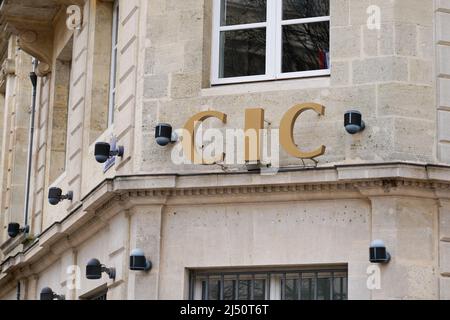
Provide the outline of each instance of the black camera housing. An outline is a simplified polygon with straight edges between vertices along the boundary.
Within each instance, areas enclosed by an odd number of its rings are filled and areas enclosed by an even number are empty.
[[[65,199],[72,201],[73,199],[73,193],[74,192],[70,191],[65,195],[62,194],[62,189],[55,187],[53,187],[49,189],[48,196],[48,200],[51,205],[56,205],[63,200],[67,200]]]
[[[363,131],[365,128],[365,124],[363,120],[362,121],[362,116],[361,112],[354,110],[350,110],[345,113],[344,118],[344,125],[347,132],[352,135]]]
[[[14,238],[18,236],[21,233],[28,233],[29,231],[29,226],[26,226],[22,228],[21,227],[19,223],[14,223],[14,222],[8,224],[8,229],[7,231],[10,238]]]
[[[379,240],[375,240],[371,245],[369,251],[369,259],[371,263],[387,263],[390,261],[391,257],[385,246],[383,242]]]
[[[95,158],[98,163],[103,163],[107,162],[109,158],[116,156],[123,157],[124,153],[124,147],[122,146],[118,146],[115,150],[111,150],[111,146],[109,143],[103,142],[98,142],[95,144],[95,148],[94,152]]]
[[[130,257],[130,267],[129,265],[130,270],[137,271],[147,271],[151,270],[152,266],[152,265],[151,261],[146,259],[144,252],[140,249],[135,249],[131,252]]]
[[[94,259],[89,260],[89,261],[86,266],[86,278],[90,280],[97,280],[102,278],[102,273],[104,272],[108,275],[110,279],[115,279],[115,269],[113,268],[107,268],[103,265],[101,263],[99,260],[94,258]]]
[[[63,295],[59,295],[55,294],[51,288],[47,287],[41,290],[40,296],[40,300],[48,301],[53,300],[65,300],[65,296]]]

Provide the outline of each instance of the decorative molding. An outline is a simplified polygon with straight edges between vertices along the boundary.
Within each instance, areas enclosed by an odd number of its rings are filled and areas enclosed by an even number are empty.
[[[16,70],[15,65],[15,60],[13,59],[5,59],[2,65],[1,66],[0,75],[1,77],[5,77],[8,75],[14,75]]]
[[[53,43],[53,30],[49,28],[32,30],[26,29],[21,29],[17,28],[18,40],[19,47],[26,52],[40,61],[47,65],[47,68],[42,68],[49,72],[52,67]]]
[[[0,68],[0,86],[1,90],[0,90],[3,94],[5,92],[7,76],[10,75],[14,75],[15,73],[15,60],[11,59],[5,59],[3,63]]]
[[[221,204],[228,200],[234,203],[263,200],[275,202],[280,201],[314,200],[320,197],[334,199],[341,197],[368,199],[372,196],[379,197],[387,196],[416,197],[435,199],[450,199],[450,180],[436,180],[428,177],[438,171],[443,178],[450,167],[428,165],[424,166],[398,163],[381,165],[363,165],[351,167],[336,167],[316,169],[312,175],[310,170],[280,172],[278,176],[258,179],[254,174],[241,172],[236,174],[162,175],[142,175],[120,176],[105,180],[91,193],[81,200],[81,204],[63,220],[52,225],[30,246],[17,254],[6,258],[0,266],[0,287],[11,281],[15,281],[21,276],[19,271],[30,266],[29,270],[34,274],[62,255],[67,250],[73,248],[93,236],[110,221],[112,217],[122,212],[126,212],[135,207],[151,205],[165,205],[168,201],[181,200],[174,205],[185,202],[195,204],[205,201]],[[339,171],[343,169],[354,172],[353,179],[339,180]],[[387,167],[393,170],[386,173]],[[403,168],[399,176],[399,168]],[[291,181],[287,185],[284,181]],[[379,176],[382,171],[384,176]]]
[[[262,185],[256,186],[252,185],[244,186],[217,186],[198,188],[171,188],[133,191],[126,191],[121,195],[121,199],[129,198],[150,197],[174,197],[208,196],[225,195],[250,194],[273,193],[324,192],[337,192],[335,191],[349,192],[360,191],[366,189],[378,189],[384,193],[388,193],[396,189],[407,188],[425,189],[431,191],[438,190],[450,190],[450,183],[442,183],[413,180],[391,179],[383,179],[379,180],[364,181],[348,182],[322,183],[317,184],[313,183],[297,184],[267,185]],[[108,202],[107,207],[112,206]]]
[[[44,77],[48,75],[51,71],[51,68],[49,64],[42,62],[40,62],[37,67],[35,72],[38,77]]]

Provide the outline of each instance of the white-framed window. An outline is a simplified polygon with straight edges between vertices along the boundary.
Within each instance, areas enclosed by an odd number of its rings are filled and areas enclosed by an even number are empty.
[[[110,81],[109,95],[108,116],[108,127],[114,123],[114,112],[116,103],[117,75],[118,48],[119,19],[119,0],[115,0],[113,8],[112,33],[112,45],[111,58]]]
[[[212,84],[222,84],[317,76],[330,75],[329,42],[330,17],[329,12],[329,0],[213,0],[213,27],[211,69]]]

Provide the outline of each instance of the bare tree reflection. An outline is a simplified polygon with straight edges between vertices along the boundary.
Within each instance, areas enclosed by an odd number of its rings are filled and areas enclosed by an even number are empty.
[[[282,26],[282,72],[289,72],[324,69],[328,68],[329,34],[329,22],[312,23]],[[221,77],[233,77],[265,74],[266,58],[266,28],[253,29],[223,32],[221,36],[221,41],[223,56],[220,73]],[[222,0],[222,23],[228,25],[245,24],[266,21],[267,0]],[[283,2],[283,19],[288,20],[329,15],[329,0],[278,0]]]
[[[283,27],[283,72],[303,71],[310,70],[324,69],[328,68],[327,56],[329,49],[329,22],[313,23],[287,26]],[[284,8],[283,15],[284,19],[294,19],[329,15],[329,0],[283,0],[283,7]]]
[[[265,22],[266,20],[267,0],[222,0],[222,25],[232,25],[254,23],[261,22]]]

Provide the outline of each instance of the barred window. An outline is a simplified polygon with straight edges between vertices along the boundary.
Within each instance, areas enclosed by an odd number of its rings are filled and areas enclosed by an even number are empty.
[[[213,23],[212,74],[212,84],[218,84],[314,76],[330,75],[329,50],[329,0],[214,0],[213,7],[214,14]]]
[[[331,269],[318,269],[318,268],[294,270],[290,269],[284,270],[242,271],[237,272],[229,271],[220,272],[212,271],[192,271],[190,279],[190,299],[195,300],[347,300],[347,267],[336,267]]]

